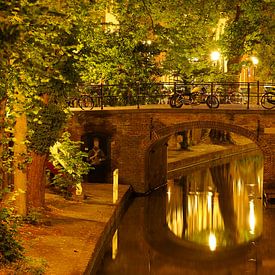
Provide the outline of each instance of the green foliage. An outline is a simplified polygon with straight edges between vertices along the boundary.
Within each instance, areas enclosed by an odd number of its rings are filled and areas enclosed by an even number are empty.
[[[79,57],[77,67],[80,72],[82,80],[86,82],[95,83],[105,82],[111,84],[125,84],[134,83],[138,81],[146,82],[155,78],[159,72],[156,62],[154,59],[159,52],[158,45],[155,41],[151,44],[144,43],[150,39],[150,36],[147,22],[143,20],[149,16],[145,12],[143,5],[137,1],[132,2],[118,1],[112,6],[112,13],[118,21],[119,26],[107,21],[103,26],[102,23],[102,16],[104,16],[106,9],[106,5],[110,6],[109,1],[98,1],[97,5],[87,5],[86,10],[80,13],[79,20],[76,30],[77,37],[83,46],[79,51]]]
[[[13,274],[17,275],[24,274],[40,275],[45,274],[46,270],[47,262],[44,260],[39,258],[37,259],[32,258],[28,257],[24,257],[24,258],[11,264],[8,266],[6,267],[10,270],[13,270]]]
[[[3,117],[5,130],[1,137],[1,144],[9,149],[0,150],[6,155],[0,158],[4,160],[3,166],[8,166],[13,161],[12,146],[16,139],[12,140],[13,136],[13,128],[17,117],[24,113],[28,115],[28,137],[30,141],[26,140],[26,144],[31,143],[29,148],[41,154],[47,153],[50,147],[56,140],[65,121],[65,114],[60,108],[64,108],[67,96],[74,93],[74,88],[78,80],[78,73],[73,69],[74,57],[74,51],[78,45],[71,31],[74,26],[74,11],[72,0],[62,3],[44,0],[40,1],[30,1],[20,0],[18,1],[1,1],[0,40],[0,99],[6,98],[5,114]],[[47,102],[47,97],[53,100],[56,106],[50,105],[43,105],[42,101]],[[26,154],[26,164],[29,158]]]
[[[67,115],[58,105],[49,103],[51,104],[43,105],[37,114],[30,114],[29,119],[30,138],[30,143],[29,147],[33,150],[41,154],[49,153],[49,148],[56,142],[59,136],[60,128],[61,130],[64,125],[67,119]]]
[[[17,217],[13,215],[13,209],[8,207],[4,207],[0,208],[0,263],[14,262],[15,261],[22,258],[23,256],[23,248],[19,242],[18,239],[17,231],[18,223]]]
[[[23,220],[25,223],[34,225],[38,225],[40,221],[42,216],[41,212],[37,211],[37,209],[33,209],[35,210],[30,210],[27,215],[27,216],[24,217]]]
[[[240,71],[242,64],[240,61],[243,55],[251,56],[254,55],[258,57],[260,61],[257,72],[259,72],[260,80],[270,81],[270,80],[274,79],[274,65],[275,61],[273,51],[274,53],[274,29],[275,25],[274,20],[274,4],[268,1],[247,0],[245,1],[233,1],[231,5],[227,5],[224,14],[227,19],[225,31],[220,42],[220,45],[223,53],[229,60],[230,70]]]
[[[55,145],[51,147],[50,154],[50,160],[58,172],[52,179],[52,185],[60,192],[67,197],[71,195],[72,189],[76,187],[76,185],[82,182],[83,175],[87,175],[91,168],[90,164],[85,161],[88,156],[88,154],[80,150],[81,142],[77,142],[70,140],[70,135],[68,132],[64,132],[60,140]]]

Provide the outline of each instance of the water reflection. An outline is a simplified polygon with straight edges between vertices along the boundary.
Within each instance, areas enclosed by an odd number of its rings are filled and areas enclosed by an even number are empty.
[[[166,222],[169,229],[177,238],[204,246],[208,246],[211,251],[245,243],[260,236],[262,229],[262,206],[263,164],[262,157],[258,156],[253,158],[249,157],[235,160],[227,163],[197,171],[184,175],[180,178],[168,181],[167,189],[166,210]]]
[[[268,274],[266,273],[256,273],[259,266],[257,246],[261,241],[255,241],[249,246],[250,241],[260,236],[262,229],[262,202],[259,198],[262,193],[262,181],[263,170],[262,157],[254,154],[252,156],[239,159],[213,167],[204,168],[195,172],[189,172],[176,179],[169,181],[166,189],[160,189],[154,192],[149,196],[135,198],[119,225],[119,234],[115,235],[105,256],[98,275],[127,275],[138,274],[149,275],[154,274],[163,275],[202,274],[209,275],[218,274],[222,275],[235,274]]]

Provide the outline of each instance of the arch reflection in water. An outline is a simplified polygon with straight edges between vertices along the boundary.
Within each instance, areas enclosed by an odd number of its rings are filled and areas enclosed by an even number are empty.
[[[235,160],[227,163],[212,167],[207,168],[184,175],[177,179],[168,180],[166,206],[166,222],[169,229],[175,237],[201,245],[208,246],[211,251],[215,250],[246,243],[260,236],[262,231],[262,205],[263,161],[261,156],[255,156]]]

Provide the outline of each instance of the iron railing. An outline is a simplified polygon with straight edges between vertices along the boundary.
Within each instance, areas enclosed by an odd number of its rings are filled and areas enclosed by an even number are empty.
[[[130,85],[113,85],[106,84],[92,85],[79,85],[80,95],[86,95],[92,98],[94,107],[99,107],[102,109],[108,106],[137,106],[139,109],[141,105],[156,104],[169,104],[169,97],[176,92],[180,92],[184,94],[188,94],[196,87],[205,87],[208,93],[215,96],[219,99],[220,105],[225,104],[238,104],[238,108],[250,109],[251,106],[260,105],[261,99],[266,89],[274,87],[274,83],[263,83],[259,82],[219,82],[197,83],[168,82],[150,83],[134,83]]]

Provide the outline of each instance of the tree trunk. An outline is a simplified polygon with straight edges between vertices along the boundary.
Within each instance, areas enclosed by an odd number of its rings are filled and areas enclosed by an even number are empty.
[[[26,195],[27,191],[27,177],[26,170],[23,165],[26,157],[27,149],[25,142],[26,140],[27,126],[27,122],[26,115],[23,113],[17,117],[14,129],[14,135],[15,139],[14,146],[14,191],[16,192],[17,196],[15,201],[16,209],[19,214],[23,216],[27,214]],[[19,110],[21,106],[17,106]]]
[[[45,193],[46,175],[45,171],[46,167],[47,155],[41,155],[34,152],[32,152],[31,155],[32,161],[28,166],[27,170],[28,188],[27,198],[28,202],[28,210],[32,209],[33,208],[39,208],[44,207],[45,203]]]
[[[0,190],[5,188],[7,185],[6,174],[3,165],[3,158],[2,154],[4,151],[4,146],[2,142],[2,140],[4,137],[4,132],[5,114],[5,100],[1,100],[3,101],[0,101],[0,139],[0,157],[1,155],[0,164]]]

